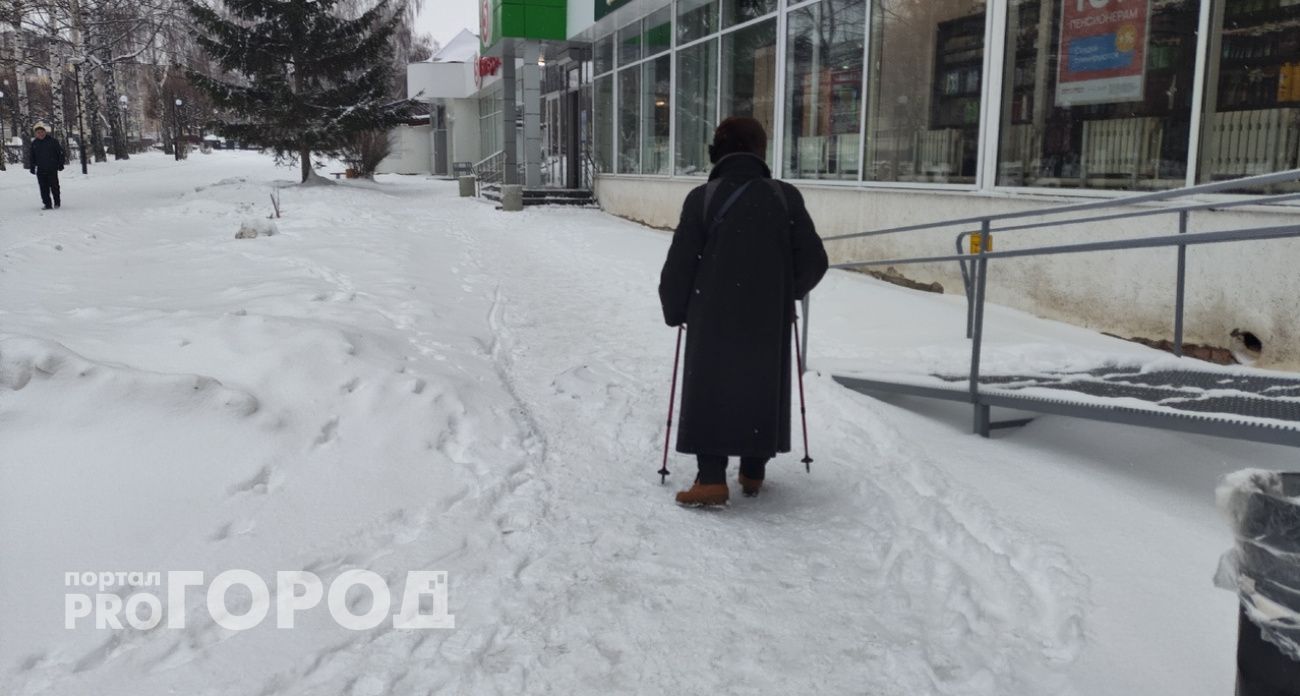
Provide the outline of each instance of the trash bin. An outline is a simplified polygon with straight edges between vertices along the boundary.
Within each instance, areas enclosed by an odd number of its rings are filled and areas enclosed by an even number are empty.
[[[475,196],[476,190],[476,179],[473,175],[459,176],[459,197],[471,197]]]
[[[507,211],[521,211],[523,207],[523,185],[503,185],[501,188],[501,198],[502,210]]]
[[[1240,600],[1237,661],[1237,696],[1300,696],[1300,474],[1247,470],[1227,476],[1217,493],[1219,507],[1229,517],[1236,540],[1236,546],[1223,556],[1215,581],[1218,586],[1237,591]]]

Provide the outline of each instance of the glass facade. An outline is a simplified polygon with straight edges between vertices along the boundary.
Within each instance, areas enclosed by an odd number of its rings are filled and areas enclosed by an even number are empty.
[[[724,27],[730,27],[773,13],[777,7],[777,0],[722,0],[722,22]]]
[[[479,98],[479,124],[480,152],[485,158],[501,150],[502,146],[503,119],[502,114],[504,101],[500,85]]]
[[[871,73],[868,77],[869,95],[866,130],[865,172],[867,181],[974,183],[977,172],[984,53],[985,15],[982,3],[965,0],[875,0],[871,25]]]
[[[893,186],[1150,190],[1300,167],[1300,0],[787,0],[784,11],[776,0],[673,0],[644,17],[596,32],[593,51],[596,162],[603,171],[629,174],[700,176],[708,172],[707,146],[718,121],[730,115],[752,116],[770,133],[768,159],[777,177],[798,180],[834,180]],[[989,15],[1006,18],[1002,26],[991,25]],[[1208,20],[1208,37],[1198,30]]]
[[[671,165],[669,154],[670,119],[672,93],[670,80],[671,56],[665,55],[643,63],[641,118],[642,148],[641,174],[669,174]]]
[[[772,150],[775,87],[777,38],[775,18],[722,35],[721,61],[722,69],[720,100],[722,117],[733,116],[747,116],[759,121],[769,135],[768,152],[769,160]]]
[[[608,36],[594,43],[593,50],[593,71],[597,74],[603,74],[613,69],[614,63],[614,44],[612,36]]]
[[[1199,8],[1197,0],[1178,0],[1127,7],[1111,14],[1094,12],[1091,6],[1038,0],[1012,0],[1009,8],[998,158],[998,184],[1011,185],[1129,189],[1178,187],[1186,182]]]
[[[620,66],[629,64],[638,60],[642,57],[642,22],[637,20],[618,31],[618,61]]]
[[[640,173],[641,151],[640,122],[641,90],[641,67],[637,65],[620,70],[618,74],[617,141],[617,173],[635,174]]]
[[[783,167],[787,177],[799,179],[857,179],[859,175],[861,115],[865,29],[865,4],[863,0],[824,0],[792,11],[787,18]]]
[[[595,117],[599,123],[603,123],[602,119],[612,119],[614,99],[614,78],[609,74],[596,79],[594,83],[594,107]],[[595,127],[594,132],[594,148],[595,162],[600,172],[613,172],[613,133],[610,127]]]
[[[677,55],[676,136],[676,174],[697,175],[707,174],[710,166],[707,149],[718,121],[717,113],[718,43],[715,39],[695,44],[679,51]]]
[[[1300,0],[1225,0],[1212,5],[1210,44],[1208,48],[1204,106],[1200,136],[1198,175],[1200,181],[1222,180],[1300,167]],[[1283,186],[1294,190],[1295,183]]]
[[[666,7],[648,16],[645,21],[645,28],[643,36],[644,54],[648,57],[656,55],[670,49],[672,44],[672,7]]]
[[[677,4],[677,40],[679,44],[684,44],[707,36],[716,32],[719,27],[719,0],[679,0]]]

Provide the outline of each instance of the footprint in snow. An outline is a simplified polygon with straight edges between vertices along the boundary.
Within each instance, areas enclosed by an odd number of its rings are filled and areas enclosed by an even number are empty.
[[[321,426],[320,432],[314,442],[314,445],[319,446],[323,445],[333,440],[337,437],[337,430],[339,419],[335,416]]]

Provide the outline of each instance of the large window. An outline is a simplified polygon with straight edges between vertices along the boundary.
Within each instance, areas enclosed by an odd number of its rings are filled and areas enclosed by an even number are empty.
[[[625,66],[640,59],[643,55],[642,50],[642,22],[638,20],[624,27],[618,31],[618,63],[619,67]]]
[[[1177,187],[1186,180],[1199,5],[1196,0],[1168,0],[1122,4],[1072,1],[1012,0],[1009,9],[998,169],[998,184],[1124,189]]]
[[[710,166],[707,150],[717,123],[717,98],[718,43],[716,39],[689,46],[677,53],[676,128],[676,173],[688,175],[706,174]]]
[[[775,11],[777,6],[776,0],[722,0],[722,20],[724,28],[743,23],[750,20],[755,19]]]
[[[641,99],[640,88],[641,66],[637,65],[618,71],[618,91],[617,172],[635,174],[640,172],[640,108]]]
[[[788,178],[857,179],[859,174],[862,89],[862,67],[865,27],[865,6],[863,0],[824,0],[815,4],[801,7],[791,12],[787,21],[785,104],[784,174]]]
[[[672,43],[672,7],[665,7],[648,16],[645,21],[644,40],[644,56],[649,57],[668,50]]]
[[[595,126],[594,131],[596,164],[601,172],[613,172],[613,125],[614,121],[613,106],[613,85],[614,79],[612,75],[608,75],[595,80],[594,94],[595,104]]]
[[[1208,59],[1207,78],[1201,134],[1199,176],[1202,181],[1233,178],[1297,168],[1300,155],[1300,1],[1223,0],[1214,4],[1211,25],[1213,29]],[[1285,184],[1284,188],[1295,189],[1296,184]]]
[[[611,71],[614,66],[614,51],[613,36],[607,36],[595,42],[593,52],[593,69],[595,74],[600,74]]]
[[[486,158],[501,150],[501,135],[503,127],[502,111],[503,107],[502,89],[498,86],[479,99],[479,123],[480,151],[481,157]]]
[[[776,61],[776,23],[773,19],[722,35],[722,55],[721,116],[746,116],[754,118],[762,124],[769,136],[769,162],[772,144]]]
[[[718,31],[719,0],[678,0],[677,7],[677,39],[679,44],[686,43],[703,37]]]
[[[985,20],[984,3],[973,0],[877,0],[873,3],[867,132],[864,172],[867,180],[957,183],[974,183],[977,171]]]
[[[642,161],[641,172],[647,174],[670,174],[669,137],[671,106],[670,71],[672,57],[665,55],[643,63],[644,71],[642,82]]]

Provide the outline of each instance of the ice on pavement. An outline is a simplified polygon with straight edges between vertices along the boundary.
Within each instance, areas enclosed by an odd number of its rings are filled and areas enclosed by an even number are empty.
[[[971,694],[1222,693],[1231,688],[1235,601],[1209,583],[1217,555],[1232,541],[1213,510],[1213,479],[1226,470],[1289,461],[1287,450],[1047,417],[1005,439],[974,439],[960,406],[878,401],[839,388],[825,371],[808,375],[812,475],[791,454],[773,464],[763,496],[711,514],[675,508],[671,493],[691,480],[693,462],[674,455],[669,486],[659,486],[658,470],[674,335],[662,322],[654,288],[669,236],[592,210],[536,209],[509,215],[424,177],[380,177],[376,185],[288,186],[295,173],[251,152],[222,152],[181,162],[148,155],[65,178],[63,210],[40,213],[30,180],[0,172],[0,681],[7,695],[496,693]],[[64,572],[110,570],[203,570],[208,577],[238,567],[272,578],[276,570],[311,570],[326,579],[362,567],[394,580],[410,570],[448,570],[454,631],[347,630],[319,615],[303,614],[296,628],[229,632],[212,623],[193,593],[185,630],[64,630]],[[917,293],[838,271],[815,293],[811,367],[822,370],[851,362],[921,369],[963,352],[961,298]],[[1064,360],[1151,360],[1158,354],[1085,331],[991,306],[986,360],[1045,370]],[[278,234],[251,242],[232,238],[242,222],[271,214],[269,191],[280,189]]]

